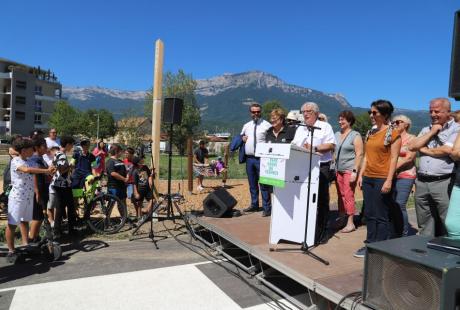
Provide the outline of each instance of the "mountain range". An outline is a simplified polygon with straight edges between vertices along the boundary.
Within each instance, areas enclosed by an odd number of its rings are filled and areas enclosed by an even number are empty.
[[[309,88],[289,84],[274,75],[260,71],[251,71],[241,73],[231,74],[227,73],[208,79],[198,79],[196,93],[197,103],[200,109],[202,118],[202,125],[204,129],[223,131],[237,131],[249,119],[248,106],[254,102],[264,103],[269,100],[279,100],[287,110],[298,110],[301,104],[307,101],[312,101],[318,104],[321,111],[328,116],[332,125],[337,128],[335,120],[339,112],[346,109],[352,110],[356,114],[364,113],[367,109],[352,106],[342,94],[336,93],[327,93]],[[111,89],[100,87],[71,87],[63,86],[63,95],[74,107],[84,110],[91,108],[105,108],[112,112],[117,119],[125,116],[127,110],[134,111],[141,116],[144,112],[146,91],[128,91]],[[427,115],[421,111],[400,110],[396,113],[403,113],[409,116],[413,122],[413,132],[417,132],[427,122]]]

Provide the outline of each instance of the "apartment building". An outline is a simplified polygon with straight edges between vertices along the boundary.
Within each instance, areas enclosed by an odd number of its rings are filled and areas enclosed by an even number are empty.
[[[44,70],[39,67],[35,67],[0,58],[0,135],[11,135],[16,134],[29,135],[33,130],[38,129],[46,130],[48,127],[48,120],[53,111],[55,102],[62,98],[62,86],[58,81],[57,77],[49,70]]]

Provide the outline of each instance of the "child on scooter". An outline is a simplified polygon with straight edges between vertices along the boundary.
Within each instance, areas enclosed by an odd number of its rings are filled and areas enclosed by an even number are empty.
[[[7,261],[14,261],[16,256],[14,244],[14,233],[18,225],[20,226],[22,245],[28,246],[28,222],[32,220],[33,210],[34,188],[33,174],[52,174],[55,170],[54,166],[47,169],[33,168],[27,160],[34,154],[34,145],[32,141],[27,139],[15,140],[13,144],[14,149],[20,154],[11,160],[11,180],[12,188],[8,198],[8,224],[6,228],[6,238],[8,249]]]

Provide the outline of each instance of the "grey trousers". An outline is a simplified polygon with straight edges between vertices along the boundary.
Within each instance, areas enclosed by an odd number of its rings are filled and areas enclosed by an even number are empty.
[[[419,234],[425,236],[441,236],[446,234],[445,221],[449,204],[450,195],[452,188],[452,178],[441,180],[442,181],[422,182],[417,179],[415,182],[415,206],[419,230]]]

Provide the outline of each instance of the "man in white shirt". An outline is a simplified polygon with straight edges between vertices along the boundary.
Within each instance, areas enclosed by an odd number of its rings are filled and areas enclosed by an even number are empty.
[[[313,137],[313,151],[322,154],[320,158],[320,175],[318,193],[318,206],[316,230],[315,239],[315,243],[326,242],[328,238],[326,231],[327,227],[329,208],[329,184],[330,186],[329,172],[332,159],[332,154],[336,144],[334,133],[331,124],[318,120],[319,108],[317,104],[312,102],[307,102],[302,105],[301,112],[303,114],[305,126],[299,126],[293,139],[292,144],[303,147],[310,150],[311,136],[310,126],[320,128],[314,130]]]
[[[47,145],[48,150],[52,148],[53,147],[60,147],[60,140],[57,136],[57,132],[56,128],[51,128],[49,131],[49,136],[45,138]]]
[[[244,125],[241,132],[242,139],[245,143],[246,165],[246,170],[250,189],[251,199],[251,205],[243,211],[250,212],[259,211],[259,186],[260,158],[255,156],[255,152],[257,143],[264,143],[267,130],[271,127],[271,124],[261,118],[261,105],[255,103],[250,106],[249,112],[250,111],[252,120]],[[271,216],[271,206],[270,187],[262,184],[260,184],[260,189],[262,196],[263,216]]]

